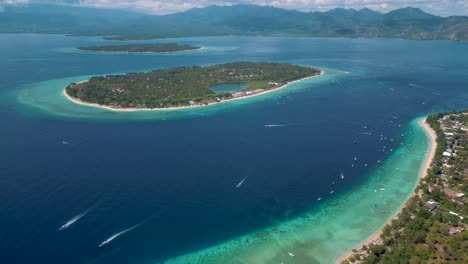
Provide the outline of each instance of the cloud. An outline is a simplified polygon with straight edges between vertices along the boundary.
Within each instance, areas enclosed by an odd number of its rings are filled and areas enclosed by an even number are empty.
[[[106,7],[132,9],[157,14],[161,14],[178,12],[197,7],[203,7],[211,5],[222,5],[251,4],[272,6],[303,11],[323,11],[335,8],[348,8],[361,9],[365,7],[384,12],[403,7],[411,6],[420,8],[428,12],[435,13],[441,15],[451,15],[455,14],[464,15],[468,15],[468,0],[171,0],[173,1],[164,0],[80,0],[81,5],[100,7]]]
[[[31,1],[27,0],[2,0],[1,2],[0,0],[0,5],[4,6],[7,5],[20,5],[25,4]]]
[[[204,7],[212,5],[225,5],[246,4],[265,5],[288,9],[293,9],[301,11],[325,11],[334,8],[348,8],[361,9],[365,7],[383,12],[387,12],[394,9],[410,6],[420,8],[428,12],[444,16],[455,15],[468,15],[468,0],[4,0],[0,0],[0,4],[17,4],[45,2],[50,3],[59,3],[101,8],[113,8],[138,11],[155,14],[165,14],[179,12],[198,7]]]

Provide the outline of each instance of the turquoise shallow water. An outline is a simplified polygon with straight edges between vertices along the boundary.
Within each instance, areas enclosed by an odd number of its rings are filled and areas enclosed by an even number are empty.
[[[202,51],[172,54],[104,54],[73,51],[73,47],[114,43],[94,37],[66,37],[58,35],[0,34],[0,139],[0,225],[0,263],[238,263],[329,263],[379,228],[400,206],[413,189],[427,146],[427,139],[416,124],[416,118],[437,111],[468,107],[467,43],[440,41],[416,41],[381,39],[329,39],[238,37],[188,38],[153,42],[176,42],[207,47]],[[240,60],[285,62],[322,68],[327,74],[264,95],[205,107],[172,111],[150,111],[120,112],[74,104],[63,97],[63,90],[69,83],[87,79],[91,76],[140,71],[186,65],[207,65]],[[57,231],[64,223],[84,212],[88,212],[64,232]],[[128,230],[103,247],[97,246],[122,230]],[[294,259],[288,256],[287,251],[296,254]],[[235,187],[245,178],[241,188]],[[277,227],[287,232],[276,232]]]
[[[291,220],[254,233],[237,238],[222,244],[166,261],[163,263],[333,263],[345,252],[350,250],[371,235],[396,213],[405,200],[412,192],[419,178],[419,174],[427,154],[430,144],[429,138],[418,124],[419,118],[410,122],[405,132],[406,136],[403,145],[399,148],[374,171],[370,173],[358,184],[336,196],[332,195],[324,196],[322,202],[318,207]],[[294,258],[287,254],[294,253]]]
[[[93,76],[79,76],[75,77],[51,80],[25,85],[5,94],[2,101],[24,115],[38,117],[74,119],[88,121],[98,120],[102,121],[137,120],[162,120],[186,118],[203,116],[215,114],[220,111],[227,111],[231,110],[235,107],[251,104],[256,102],[274,99],[300,90],[305,87],[311,89],[315,86],[340,76],[346,77],[343,73],[335,70],[328,69],[328,74],[304,80],[300,82],[290,84],[283,89],[279,89],[262,95],[243,99],[219,103],[214,105],[184,109],[172,110],[141,110],[129,112],[108,110],[99,107],[83,105],[74,103],[64,96],[63,91],[70,83],[84,81]],[[217,91],[226,91],[243,89],[245,84],[223,84]]]

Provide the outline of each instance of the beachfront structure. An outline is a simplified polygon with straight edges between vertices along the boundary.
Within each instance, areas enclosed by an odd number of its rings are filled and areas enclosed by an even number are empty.
[[[460,233],[464,231],[464,228],[460,227],[453,227],[449,229],[449,233],[452,235]]]

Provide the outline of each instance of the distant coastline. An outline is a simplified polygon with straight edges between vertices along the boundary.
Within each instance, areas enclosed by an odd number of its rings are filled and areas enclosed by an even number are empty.
[[[107,53],[116,54],[114,53],[121,54],[168,54],[181,53],[193,51],[200,51],[206,49],[203,47],[198,47],[197,49],[181,50],[177,51],[157,52],[151,52],[147,51],[143,52],[139,52],[119,51],[103,51],[85,50],[77,48],[74,48],[74,50],[79,52],[96,53]]]
[[[154,44],[138,44],[116,45],[88,46],[81,46],[74,49],[78,51],[93,52],[100,52],[123,53],[171,53],[187,51],[198,50],[202,49],[202,47],[194,46],[185,44],[169,43],[158,43]]]
[[[186,109],[193,108],[198,108],[237,100],[241,100],[262,95],[274,91],[280,90],[293,83],[296,83],[308,79],[323,75],[326,73],[322,69],[318,75],[314,75],[291,81],[285,84],[275,88],[269,89],[258,93],[223,100],[206,104],[202,104],[186,106],[169,107],[161,108],[126,108],[114,107],[93,103],[86,102],[79,99],[73,97],[67,94],[66,89],[63,90],[63,94],[66,98],[72,102],[77,104],[100,108],[113,111],[125,112],[144,111],[166,111]],[[89,80],[85,80],[78,83],[84,83]]]
[[[430,141],[430,145],[424,163],[419,172],[419,178],[418,182],[423,179],[427,176],[427,172],[431,165],[434,159],[437,146],[436,140],[437,136],[434,130],[430,126],[427,121],[427,117],[419,120],[418,125],[423,129],[425,133],[428,137]],[[407,198],[405,202],[392,217],[385,222],[378,230],[354,248],[357,249],[361,248],[365,245],[367,245],[378,239],[382,233],[384,227],[392,222],[392,220],[396,219],[400,213],[406,206],[411,197],[416,195],[413,191]],[[350,258],[354,253],[353,251],[348,251],[337,259],[336,263],[340,264],[344,261]]]

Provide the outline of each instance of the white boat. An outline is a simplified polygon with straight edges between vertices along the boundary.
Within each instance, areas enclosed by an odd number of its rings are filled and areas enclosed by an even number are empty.
[[[289,252],[288,251],[288,255],[292,257],[296,257],[295,256],[293,253]]]
[[[320,201],[322,198],[320,197],[316,200]]]
[[[147,222],[147,221],[152,218],[150,217],[139,223],[138,224],[114,234],[105,240],[101,243],[100,243],[98,247],[100,247],[104,246],[108,244],[112,241],[118,237],[135,229]]]
[[[282,127],[287,125],[285,124],[269,124],[264,126],[267,128],[276,127]]]
[[[236,186],[236,188],[237,188],[241,187],[244,182],[247,178],[246,176],[245,178],[240,181]]]
[[[89,209],[84,212],[76,216],[69,220],[63,225],[59,228],[59,231],[62,231],[68,228],[72,225],[74,224],[89,212],[90,209]]]

